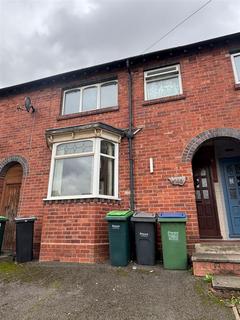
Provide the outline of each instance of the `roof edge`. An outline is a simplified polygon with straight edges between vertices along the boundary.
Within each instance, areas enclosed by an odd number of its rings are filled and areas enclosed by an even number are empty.
[[[32,81],[19,84],[7,87],[0,88],[0,96],[9,93],[13,93],[19,90],[29,88],[35,86],[39,86],[50,83],[53,83],[62,79],[69,78],[77,74],[81,74],[85,72],[100,70],[111,67],[117,67],[115,66],[121,67],[125,66],[127,59],[131,65],[145,58],[146,59],[153,56],[157,54],[166,54],[170,52],[177,52],[183,50],[190,50],[195,48],[204,46],[220,42],[234,40],[232,39],[240,38],[240,32],[236,32],[238,33],[229,34],[222,36],[201,41],[179,46],[155,51],[139,55],[128,57],[121,59],[101,64],[91,66],[84,68],[74,70],[38,79]]]

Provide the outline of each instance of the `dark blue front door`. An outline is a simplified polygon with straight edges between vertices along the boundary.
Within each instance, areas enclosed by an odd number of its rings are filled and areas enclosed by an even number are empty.
[[[235,238],[240,236],[240,158],[239,157],[226,159],[221,160],[222,173],[223,179],[223,185],[225,201],[226,206],[228,223],[229,229],[229,237]]]

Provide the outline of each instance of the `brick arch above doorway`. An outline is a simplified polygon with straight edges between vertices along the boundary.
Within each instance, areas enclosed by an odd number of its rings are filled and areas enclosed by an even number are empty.
[[[6,176],[5,175],[7,171],[12,165],[12,164],[17,163],[21,164],[23,171],[23,176],[27,176],[29,172],[29,168],[27,160],[23,157],[18,155],[14,155],[14,156],[9,157],[5,159],[0,162],[0,177]]]
[[[192,159],[195,153],[201,145],[203,143],[208,140],[215,138],[223,138],[223,137],[227,138],[231,138],[238,139],[240,142],[240,129],[228,128],[216,128],[214,129],[210,129],[201,133],[195,137],[190,140],[190,141],[185,148],[182,155],[182,162],[188,162],[192,161]]]

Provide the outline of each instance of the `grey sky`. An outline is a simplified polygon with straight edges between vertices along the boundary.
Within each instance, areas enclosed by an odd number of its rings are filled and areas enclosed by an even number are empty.
[[[176,24],[208,0],[0,0],[0,88],[88,66],[110,61],[129,56],[140,54],[148,47]],[[240,0],[214,0],[166,38],[151,49],[153,51],[168,47],[185,44],[232,33],[239,31],[240,19]]]

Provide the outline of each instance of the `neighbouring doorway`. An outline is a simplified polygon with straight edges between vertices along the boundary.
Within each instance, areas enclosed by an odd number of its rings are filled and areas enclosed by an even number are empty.
[[[200,149],[195,155],[192,162],[194,183],[196,202],[197,211],[198,215],[198,219],[200,238],[204,239],[215,238],[213,239],[221,238],[216,199],[215,197],[214,186],[213,182],[216,175],[216,166],[214,160],[214,150],[212,146],[206,146]]]
[[[14,219],[17,215],[18,207],[20,196],[20,192],[22,181],[23,172],[21,164],[13,164],[7,171],[5,175],[4,180],[2,192],[0,205],[1,209],[1,215],[6,216],[9,220],[6,225],[5,233],[4,235],[3,248],[2,246],[3,251],[11,252],[15,252],[15,224]]]

